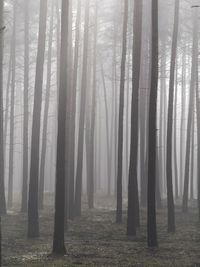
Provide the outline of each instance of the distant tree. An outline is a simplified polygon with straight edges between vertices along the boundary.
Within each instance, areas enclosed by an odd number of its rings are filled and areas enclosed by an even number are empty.
[[[44,187],[45,167],[46,158],[47,140],[48,120],[49,109],[51,82],[52,62],[51,64],[52,58],[52,53],[53,33],[53,24],[54,20],[53,19],[54,5],[54,1],[52,1],[51,11],[50,24],[49,35],[48,48],[47,77],[46,91],[45,100],[44,113],[43,122],[42,143],[41,153],[40,172],[39,179],[40,177],[39,186],[39,208],[43,210],[44,202]]]
[[[174,99],[174,95],[175,73],[175,69],[177,50],[178,31],[179,15],[179,0],[175,0],[174,20],[174,24],[172,42],[171,58],[170,67],[170,74],[169,89],[168,110],[168,114],[167,135],[167,162],[166,166],[167,180],[167,193],[168,213],[168,232],[175,232],[175,219],[174,204],[173,189],[172,168],[172,135],[173,121]]]
[[[82,77],[81,86],[80,107],[79,129],[78,138],[78,144],[77,165],[76,176],[75,197],[75,215],[80,217],[81,213],[81,207],[82,187],[82,183],[83,161],[83,156],[84,136],[85,116],[86,94],[87,83],[88,63],[88,46],[89,18],[89,14],[90,10],[89,6],[90,0],[86,0],[85,11],[85,21],[84,32],[83,63]]]
[[[38,46],[36,64],[35,88],[34,93],[33,117],[32,128],[31,151],[30,174],[29,192],[28,205],[28,238],[34,238],[39,236],[39,228],[38,207],[38,191],[39,169],[39,159],[40,149],[39,151],[40,143],[40,130],[41,110],[42,98],[43,76],[44,57],[45,51],[46,30],[47,10],[47,0],[40,0],[40,10],[39,27]]]
[[[195,88],[196,82],[195,84],[196,78],[197,61],[198,49],[198,15],[197,8],[194,8],[194,12],[193,33],[193,41],[192,56],[191,77],[190,85],[189,104],[189,108],[187,122],[187,127],[186,148],[185,166],[184,187],[183,198],[182,207],[182,211],[187,213],[188,209],[188,204],[189,184],[189,168],[190,164],[191,144],[191,138],[192,122],[192,118],[194,114],[194,106]]]
[[[149,137],[148,160],[148,202],[147,223],[148,245],[150,247],[157,247],[157,242],[156,209],[155,197],[156,183],[156,127],[157,105],[157,97],[158,75],[158,0],[152,0],[152,36],[151,59],[152,64],[151,69],[151,83],[150,92],[149,115]]]
[[[137,170],[138,164],[138,132],[139,125],[138,121],[139,107],[139,89],[141,61],[141,56],[142,34],[142,13],[143,1],[139,0],[135,0],[134,10],[133,33],[134,31],[133,38],[133,52],[132,61],[133,59],[132,68],[132,93],[131,116],[131,134],[130,155],[129,172],[128,195],[128,206],[127,229],[127,235],[135,235],[139,220],[139,210],[138,183],[137,178],[138,174]]]
[[[62,0],[61,17],[61,39],[60,62],[60,74],[59,89],[58,96],[59,94],[58,111],[58,122],[57,145],[56,172],[56,185],[55,208],[54,225],[53,248],[53,254],[65,255],[66,251],[64,242],[65,208],[65,191],[66,165],[65,157],[66,155],[66,126],[66,117],[67,85],[67,78],[66,74],[67,66],[68,42],[68,34],[69,12],[69,0]]]
[[[75,169],[75,140],[76,124],[75,119],[76,121],[76,105],[77,87],[78,67],[79,57],[80,37],[80,31],[81,11],[81,2],[78,0],[77,3],[77,7],[76,28],[75,43],[74,54],[73,71],[72,90],[71,103],[72,107],[71,112],[71,120],[70,124],[71,128],[70,137],[70,168],[69,172],[70,170],[69,178],[70,176],[69,187],[70,187],[69,194],[69,218],[73,219],[74,215],[74,187],[75,181],[74,183]]]
[[[123,29],[122,50],[121,65],[120,84],[120,88],[119,109],[119,114],[118,135],[118,152],[117,183],[117,203],[116,218],[116,222],[121,224],[122,220],[122,178],[123,158],[123,133],[124,103],[124,99],[125,79],[126,62],[127,46],[127,33],[128,13],[128,0],[124,0],[124,10]]]
[[[23,173],[22,190],[21,211],[23,212],[27,212],[27,205],[28,199],[27,201],[28,193],[28,123],[29,117],[28,119],[29,109],[28,93],[29,91],[29,40],[29,0],[24,0],[24,111],[23,132]]]
[[[15,93],[16,73],[16,20],[17,12],[16,10],[17,4],[16,0],[13,4],[13,23],[12,42],[12,72],[11,85],[10,104],[10,138],[9,157],[9,168],[8,187],[8,200],[7,204],[8,208],[12,208],[13,202],[13,178],[14,158],[14,129],[15,131],[14,125],[15,105]]]
[[[95,5],[94,18],[94,33],[93,50],[94,48],[93,57],[93,70],[92,85],[91,104],[91,119],[90,138],[90,144],[89,148],[90,160],[88,186],[88,205],[90,209],[94,207],[94,159],[95,146],[94,148],[95,140],[95,132],[96,112],[96,65],[97,35],[97,18],[98,12],[97,1]]]

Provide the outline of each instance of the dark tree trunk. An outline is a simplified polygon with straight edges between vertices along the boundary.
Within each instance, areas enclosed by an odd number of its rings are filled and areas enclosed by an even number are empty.
[[[121,64],[120,85],[120,89],[119,108],[119,112],[118,133],[118,152],[117,183],[117,203],[116,218],[116,222],[121,224],[122,220],[122,178],[123,158],[123,127],[124,107],[124,98],[125,78],[126,61],[127,41],[127,33],[128,13],[128,0],[124,0],[124,11],[123,32],[122,51]]]
[[[67,106],[66,108],[67,95],[67,91],[66,89],[68,84],[66,74],[67,67],[68,41],[68,34],[69,12],[69,0],[62,0],[61,29],[61,39],[60,62],[60,75],[59,88],[58,119],[57,147],[56,172],[56,186],[55,209],[54,225],[53,248],[53,253],[55,254],[64,255],[66,252],[64,241],[65,219],[65,189],[66,167],[66,163],[65,159],[66,153],[66,119],[67,113],[66,115]]]
[[[189,103],[189,108],[187,126],[186,148],[185,167],[184,188],[183,198],[182,209],[183,213],[188,211],[188,203],[189,183],[189,172],[190,158],[191,138],[192,120],[194,109],[195,84],[197,64],[198,46],[198,18],[197,14],[198,14],[197,10],[195,9],[194,19],[193,34],[193,40],[192,57],[191,78],[190,88]]]
[[[147,222],[148,244],[149,247],[157,247],[157,243],[156,208],[155,194],[156,188],[156,128],[157,106],[157,96],[158,74],[158,0],[152,0],[152,47],[151,60],[152,64],[151,69],[151,83],[150,92],[149,115],[149,137],[148,160],[148,203]]]
[[[52,55],[52,49],[53,29],[53,20],[54,2],[52,1],[51,13],[50,24],[49,36],[48,51],[47,73],[47,82],[46,89],[45,102],[44,111],[43,126],[42,141],[41,158],[40,167],[40,171],[39,194],[39,209],[43,209],[44,203],[44,188],[45,168],[46,157],[47,139],[48,121],[49,105],[50,97],[51,81],[52,63],[51,65]]]
[[[34,238],[39,236],[39,228],[38,207],[38,191],[39,169],[39,158],[40,150],[39,152],[40,142],[40,128],[41,110],[42,98],[43,76],[44,57],[45,51],[46,30],[47,10],[47,0],[40,0],[40,14],[39,29],[38,46],[36,68],[35,84],[34,97],[33,116],[32,129],[31,152],[30,173],[29,193],[28,204],[28,238]]]
[[[136,235],[136,228],[139,224],[139,210],[138,183],[137,179],[138,173],[137,175],[138,145],[138,124],[139,102],[139,88],[140,76],[141,54],[142,30],[142,0],[135,0],[134,13],[133,29],[134,33],[133,46],[133,50],[132,81],[132,93],[131,116],[131,134],[130,155],[129,172],[128,195],[128,207],[127,230],[127,235]]]
[[[75,201],[75,209],[74,211],[76,216],[80,216],[81,214],[81,208],[82,186],[82,181],[83,161],[83,157],[84,135],[85,115],[86,95],[87,79],[87,75],[88,69],[87,71],[88,63],[88,45],[89,17],[89,6],[90,0],[86,0],[85,11],[84,41],[83,62],[82,79],[81,86],[80,107],[79,129],[78,140],[78,152],[77,165],[76,180]]]
[[[24,3],[24,17],[25,15],[24,24],[24,28],[25,26],[24,33],[24,84],[24,111],[23,132],[23,173],[22,190],[21,211],[23,212],[27,212],[27,205],[28,199],[27,201],[28,193],[28,129],[29,117],[28,119],[29,113],[29,104],[28,100],[29,84],[29,0],[25,0]]]

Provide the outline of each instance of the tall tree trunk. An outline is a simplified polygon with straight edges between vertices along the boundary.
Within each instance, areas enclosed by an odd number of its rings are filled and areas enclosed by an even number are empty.
[[[138,173],[137,174],[138,146],[138,124],[139,102],[139,88],[140,76],[141,54],[142,30],[142,0],[135,0],[134,13],[133,29],[134,33],[133,46],[133,54],[132,77],[132,93],[131,116],[131,134],[130,155],[129,172],[128,195],[128,207],[127,230],[127,235],[135,235],[139,220],[139,211],[138,188],[138,183],[137,179]]]
[[[118,152],[117,183],[117,203],[116,218],[116,222],[121,224],[122,220],[122,178],[123,158],[123,127],[124,107],[124,98],[125,78],[126,61],[127,41],[127,33],[128,13],[128,0],[124,0],[124,12],[123,31],[122,52],[121,65],[120,86],[119,110],[118,134]]]
[[[70,187],[69,194],[69,217],[71,220],[74,216],[74,185],[75,157],[75,139],[76,125],[75,121],[76,117],[76,104],[77,86],[78,66],[79,57],[80,35],[80,30],[81,10],[81,4],[79,0],[77,4],[78,6],[77,10],[76,25],[76,32],[75,43],[73,72],[72,91],[72,100],[71,98],[72,104],[71,115],[71,119],[70,126],[71,124],[70,143],[70,174],[69,189]]]
[[[105,76],[104,71],[103,64],[101,64],[101,74],[103,83],[104,101],[105,107],[105,111],[106,119],[105,117],[106,123],[106,135],[107,153],[107,180],[108,184],[107,187],[107,195],[110,196],[111,188],[111,146],[109,138],[109,123],[108,116],[109,118],[108,111],[108,103],[106,89]]]
[[[97,9],[98,11],[97,2],[95,5],[95,12],[94,36],[94,43],[93,48],[94,46],[93,59],[93,72],[92,95],[92,99],[91,118],[91,123],[90,142],[90,167],[89,172],[90,170],[89,177],[88,198],[88,204],[90,209],[94,207],[94,162],[95,142],[95,131],[96,111],[96,57],[97,37],[97,15],[98,17]]]
[[[152,0],[152,37],[151,60],[152,64],[151,69],[151,83],[150,92],[149,115],[149,137],[148,160],[148,201],[147,222],[148,244],[149,247],[157,247],[156,211],[155,191],[156,189],[156,128],[157,106],[157,96],[158,74],[158,0]]]
[[[173,124],[173,120],[174,98],[174,93],[175,71],[175,67],[177,51],[178,32],[179,16],[179,0],[175,0],[174,19],[174,24],[172,40],[171,58],[170,67],[170,74],[169,89],[168,110],[167,136],[167,161],[166,165],[167,181],[167,194],[168,216],[168,232],[175,232],[175,216],[174,207],[173,186],[173,180],[172,175],[173,177],[172,164],[172,140]]]
[[[180,136],[180,196],[182,196],[183,190],[183,167],[184,155],[185,149],[184,151],[185,145],[184,147],[185,142],[184,137],[185,139],[185,121],[186,97],[186,52],[185,45],[183,49],[182,62],[182,82],[181,103],[181,117]]]
[[[39,175],[40,179],[39,184],[39,208],[43,210],[44,202],[44,188],[45,168],[46,157],[47,139],[48,122],[49,104],[50,98],[51,80],[51,76],[52,66],[51,62],[52,58],[52,51],[53,31],[53,24],[54,20],[53,16],[54,6],[54,1],[52,1],[51,13],[50,22],[49,38],[48,49],[48,53],[47,72],[47,78],[46,91],[45,100],[44,113],[43,124],[42,143],[41,154],[40,171]]]
[[[14,155],[14,124],[15,104],[15,91],[16,63],[16,4],[16,0],[13,4],[13,23],[12,48],[12,73],[11,88],[11,92],[10,99],[11,97],[10,104],[11,105],[10,112],[10,139],[9,158],[9,168],[8,187],[8,202],[7,204],[8,208],[12,208],[13,202],[13,181]]]
[[[195,123],[195,114],[193,114],[192,124],[191,139],[191,156],[190,173],[190,178],[191,176],[190,183],[190,199],[193,200],[194,198],[194,139]]]
[[[175,190],[175,198],[177,201],[178,197],[178,174],[177,157],[177,111],[178,91],[178,66],[176,66],[176,73],[175,90],[174,107],[174,140],[173,154],[174,160],[174,172]],[[176,63],[177,65],[177,62]]]
[[[62,0],[61,27],[61,39],[60,62],[60,75],[59,88],[58,119],[57,147],[56,170],[56,186],[55,209],[54,225],[53,248],[53,253],[55,254],[64,255],[66,252],[64,241],[65,219],[65,189],[66,167],[66,163],[65,159],[66,153],[66,121],[67,113],[66,115],[67,107],[66,109],[67,93],[67,77],[66,72],[67,68],[68,40],[68,34],[69,12],[69,0]]]
[[[192,120],[194,109],[195,84],[197,64],[198,46],[198,13],[196,9],[195,8],[193,31],[193,40],[192,57],[191,78],[190,86],[189,105],[188,117],[187,126],[186,148],[185,167],[184,188],[182,207],[182,211],[187,213],[188,209],[188,206],[189,176],[190,154],[190,150],[191,146],[190,146],[192,122]]]
[[[83,150],[84,134],[85,116],[86,94],[87,81],[88,53],[88,45],[89,17],[89,6],[90,0],[86,0],[85,11],[85,16],[84,37],[84,41],[83,62],[82,79],[81,86],[80,107],[79,129],[78,140],[78,152],[77,165],[76,180],[75,201],[75,215],[80,217],[81,213],[81,206],[82,186],[82,182],[83,160]]]
[[[6,213],[6,208],[5,193],[4,174],[4,144],[3,117],[3,49],[4,39],[3,35],[4,19],[4,1],[1,1],[0,4],[0,228],[1,226],[1,215]],[[0,230],[0,242],[1,240],[1,228]],[[1,242],[0,244],[0,250],[1,248]],[[1,257],[0,259],[0,264],[1,262]]]
[[[197,123],[197,196],[198,214],[198,221],[200,224],[200,100],[199,85],[199,81],[198,72],[199,68],[198,59],[197,62],[197,67],[196,84],[196,103],[197,117],[196,115]]]
[[[29,0],[25,0],[24,3],[24,17],[25,15],[24,22],[24,28],[25,26],[24,33],[24,111],[23,132],[23,173],[22,190],[21,211],[23,212],[27,212],[27,208],[28,186],[28,137],[29,109],[28,95],[29,89]]]
[[[38,206],[38,191],[39,169],[39,158],[40,150],[39,152],[40,142],[40,128],[41,110],[42,98],[43,76],[44,57],[45,51],[46,30],[47,10],[47,0],[40,0],[40,7],[39,30],[38,45],[37,56],[36,69],[35,84],[34,97],[33,114],[32,131],[31,150],[30,173],[29,193],[28,204],[28,238],[34,238],[39,236],[39,229]]]

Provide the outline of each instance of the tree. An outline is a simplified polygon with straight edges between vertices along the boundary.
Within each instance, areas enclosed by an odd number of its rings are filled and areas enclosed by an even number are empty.
[[[27,211],[28,181],[28,118],[29,104],[28,100],[29,84],[29,0],[24,0],[24,111],[23,132],[23,171],[22,192],[21,209],[22,213]]]
[[[150,92],[149,115],[149,137],[148,160],[148,195],[147,199],[148,199],[147,222],[148,245],[148,247],[157,247],[157,242],[156,209],[155,197],[156,183],[156,127],[157,105],[157,96],[158,74],[158,0],[152,0],[152,37],[151,58],[152,62],[151,71],[151,83]]]
[[[79,129],[78,138],[78,146],[77,165],[76,176],[75,197],[75,215],[80,217],[81,213],[81,208],[82,186],[82,182],[83,160],[83,156],[84,134],[85,117],[86,95],[87,82],[88,54],[88,42],[89,20],[89,0],[86,0],[85,11],[85,16],[84,37],[83,58],[83,63],[82,77],[81,86],[80,107]]]
[[[61,39],[60,62],[60,71],[59,92],[58,115],[58,122],[57,145],[56,172],[56,185],[55,208],[54,225],[53,248],[53,254],[65,255],[66,251],[64,241],[64,235],[65,205],[65,189],[66,167],[65,157],[66,155],[66,119],[66,108],[67,94],[66,90],[67,86],[67,79],[66,72],[67,68],[68,40],[68,34],[69,12],[69,0],[62,0],[61,27]]]
[[[4,13],[4,1],[0,1],[0,218],[1,220],[1,215],[6,213],[6,208],[5,193],[4,174],[4,138],[3,133],[4,135],[3,128],[3,47],[4,39],[3,35],[4,19],[3,17]],[[1,249],[1,245],[0,247]]]
[[[188,209],[188,203],[189,183],[189,168],[190,158],[191,138],[192,122],[192,118],[194,114],[194,104],[195,88],[195,84],[197,65],[198,45],[198,21],[197,10],[196,7],[194,12],[193,33],[193,41],[192,56],[191,77],[190,87],[189,102],[189,107],[187,123],[187,129],[186,146],[185,167],[184,184],[184,188],[182,206],[182,211],[187,213]]]
[[[172,133],[173,121],[174,99],[174,92],[175,72],[175,68],[177,49],[178,30],[179,14],[179,0],[175,1],[174,25],[172,41],[171,59],[170,68],[169,94],[168,107],[168,114],[167,135],[167,161],[166,165],[167,181],[167,193],[168,215],[168,232],[175,232],[175,223],[174,202],[173,191],[172,170]]]
[[[38,207],[38,191],[39,169],[39,156],[40,150],[39,152],[40,140],[40,126],[41,112],[42,96],[43,76],[44,56],[45,50],[46,30],[47,8],[47,0],[40,0],[40,10],[39,27],[38,46],[36,64],[35,88],[34,93],[33,119],[32,126],[31,152],[30,173],[29,193],[28,204],[28,238],[34,238],[39,236],[39,228]]]
[[[9,168],[8,187],[8,202],[7,204],[8,208],[11,208],[13,204],[13,181],[14,155],[14,124],[15,104],[15,97],[16,69],[16,7],[17,5],[16,0],[13,4],[13,23],[12,42],[12,72],[11,85],[10,106],[11,104],[10,113],[10,138],[9,157]]]
[[[121,65],[120,86],[119,110],[119,114],[118,135],[118,152],[117,183],[117,203],[116,218],[116,222],[121,224],[122,220],[122,175],[123,155],[123,127],[124,107],[124,98],[125,78],[126,61],[127,41],[127,33],[128,13],[128,0],[124,0],[124,12],[123,31],[122,50]]]
[[[70,165],[70,170],[69,178],[70,176],[69,186],[70,190],[69,191],[69,218],[73,218],[74,216],[74,186],[75,160],[75,142],[76,122],[75,124],[76,116],[76,108],[77,110],[76,103],[77,82],[78,72],[79,53],[80,39],[80,31],[81,11],[81,4],[79,0],[78,0],[77,5],[78,5],[77,9],[76,26],[75,46],[74,53],[73,71],[72,90],[71,103],[72,107],[71,112],[71,118],[70,127],[71,125],[70,132]]]
[[[138,128],[139,98],[139,86],[140,78],[141,56],[142,30],[142,5],[143,5],[142,1],[135,0],[134,12],[133,31],[134,32],[133,36],[133,51],[132,82],[132,93],[131,116],[131,135],[130,158],[129,174],[128,195],[128,207],[127,230],[127,235],[136,235],[136,227],[138,226],[139,216],[139,210],[138,187],[137,177],[138,145]]]
[[[1,224],[1,216],[6,213],[5,195],[4,182],[4,150],[3,133],[4,135],[3,126],[3,39],[3,33],[4,21],[3,17],[4,13],[4,1],[0,1],[0,266],[2,266],[2,254],[1,250],[2,245]]]
[[[52,58],[52,54],[53,24],[53,17],[54,5],[54,1],[52,1],[51,13],[50,22],[49,38],[48,49],[48,53],[47,72],[47,79],[46,90],[45,101],[44,112],[43,125],[42,142],[41,157],[40,170],[39,197],[39,208],[43,210],[44,200],[44,186],[45,166],[46,158],[47,138],[48,121],[49,107],[50,95],[51,83],[51,79],[52,63],[51,65]]]

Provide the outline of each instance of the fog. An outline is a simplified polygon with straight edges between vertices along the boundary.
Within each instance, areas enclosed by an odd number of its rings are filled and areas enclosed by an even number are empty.
[[[0,266],[139,266],[144,267],[159,266],[199,266],[200,180],[200,106],[199,83],[199,34],[200,0],[74,0],[1,0],[0,5],[0,192],[1,243]]]

